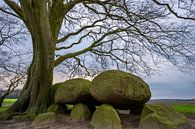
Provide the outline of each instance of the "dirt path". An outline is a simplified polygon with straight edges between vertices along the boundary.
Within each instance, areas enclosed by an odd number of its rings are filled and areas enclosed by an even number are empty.
[[[189,121],[194,129],[195,129],[195,116],[187,118],[189,119]]]
[[[2,121],[0,121],[0,129],[88,129],[89,121],[79,122],[72,121],[67,115],[64,115],[60,117],[60,120],[44,123],[34,126],[33,126],[31,121],[20,121],[22,122],[12,120]],[[139,116],[131,115],[120,115],[122,125],[123,129],[138,129],[139,123]],[[195,129],[195,118],[189,118],[190,123],[193,125],[194,129]]]
[[[88,129],[89,121],[83,121],[85,122],[80,121],[80,122],[73,121],[67,116],[64,115],[60,117],[60,120],[56,121],[49,122],[40,124],[37,126],[33,126],[31,121],[22,121],[22,122],[11,120],[4,121],[0,121],[0,129]],[[138,129],[139,121],[139,116],[138,116],[120,115],[122,125],[123,129]]]

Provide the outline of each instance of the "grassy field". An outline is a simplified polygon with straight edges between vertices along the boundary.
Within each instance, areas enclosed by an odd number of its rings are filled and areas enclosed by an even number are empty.
[[[195,104],[175,104],[171,105],[173,108],[179,112],[186,114],[190,114],[195,115]]]
[[[186,104],[179,103],[175,103],[177,104],[174,103],[172,104],[170,104],[174,109],[182,113],[187,114],[195,115],[195,102],[193,105],[192,103],[188,104],[184,103]],[[17,99],[5,99],[3,103],[3,107],[0,108],[0,112],[2,112],[6,111],[9,106],[16,102]],[[68,109],[72,109],[73,107],[73,105],[68,105]]]
[[[0,113],[6,111],[10,105],[11,106],[14,102],[15,103],[17,99],[5,99],[3,102],[3,107],[0,107]]]
[[[7,107],[0,107],[0,113],[3,112],[4,112],[9,108]]]
[[[11,105],[16,102],[17,99],[5,99],[3,103],[3,105],[7,106]]]

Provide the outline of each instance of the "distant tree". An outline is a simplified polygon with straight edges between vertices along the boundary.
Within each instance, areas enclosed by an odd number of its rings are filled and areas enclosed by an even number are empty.
[[[180,68],[184,67],[184,63],[191,67],[191,58],[192,54],[190,50],[192,37],[189,25],[184,23],[180,20],[176,21],[171,16],[170,11],[151,0],[97,0],[20,0],[16,2],[15,0],[3,0],[13,11],[1,8],[2,12],[14,16],[23,21],[31,36],[33,49],[33,58],[27,74],[27,80],[19,98],[15,104],[10,108],[9,112],[24,112],[37,114],[45,111],[49,105],[49,90],[53,80],[53,72],[55,67],[60,66],[65,66],[66,71],[74,76],[80,74],[92,75],[102,69],[115,68],[136,72],[140,71],[149,74],[152,68],[148,60],[153,60],[154,64],[158,59],[166,59],[176,66]]]
[[[5,89],[6,87],[5,93],[3,93],[0,97],[0,107],[2,107],[3,102],[5,98],[9,95],[14,92],[15,89],[19,86],[23,85],[24,83],[26,74],[25,73],[23,74],[18,74],[13,77],[14,78],[9,79],[9,81],[7,85],[5,84],[6,85]]]
[[[0,83],[1,89],[6,92],[1,94],[0,99],[0,108],[5,98],[13,92],[18,86],[22,86],[25,80],[26,76],[26,68],[28,63],[27,62],[23,60],[23,54],[29,54],[23,50],[20,49],[21,41],[24,41],[27,34],[27,32],[22,28],[24,28],[22,25],[18,20],[11,16],[1,12],[0,15]]]

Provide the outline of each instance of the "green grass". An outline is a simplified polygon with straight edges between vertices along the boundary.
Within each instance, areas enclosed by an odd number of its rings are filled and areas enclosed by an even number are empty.
[[[194,105],[192,104],[173,104],[172,107],[179,112],[186,114],[190,114],[195,115],[195,103]]]
[[[172,104],[171,106],[176,110],[182,113],[187,114],[191,114],[195,115],[195,104]],[[15,103],[17,99],[5,99],[3,103],[3,107],[0,108],[0,112],[2,112],[6,111],[9,106]],[[68,107],[68,109],[72,109],[73,107],[73,105],[67,105]]]
[[[5,112],[9,107],[10,106],[15,103],[17,99],[5,99],[3,102],[3,107],[0,107],[0,113]]]
[[[16,102],[17,99],[6,99],[3,101],[3,105],[10,105]]]
[[[0,113],[5,112],[8,108],[9,107],[0,107]]]
[[[67,104],[67,108],[70,110],[75,106],[73,105]]]

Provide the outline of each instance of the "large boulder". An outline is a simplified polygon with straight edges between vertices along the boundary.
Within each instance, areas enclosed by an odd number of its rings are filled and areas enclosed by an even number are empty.
[[[90,129],[122,129],[121,122],[119,117],[116,111],[112,106],[107,104],[103,104],[103,105],[97,108],[92,117],[92,119],[89,126]]]
[[[184,115],[176,111],[172,108],[164,104],[157,104],[151,105],[149,104],[144,107],[144,108],[141,115],[140,126],[141,129],[192,129],[192,128],[187,119]]]
[[[89,108],[85,105],[81,103],[77,104],[76,104],[71,111],[71,119],[75,121],[84,121],[90,119],[91,115]]]
[[[53,104],[54,102],[54,97],[55,93],[59,88],[64,86],[64,82],[59,82],[61,83],[57,83],[53,85],[50,87],[50,92],[49,90],[50,94],[50,97],[49,95],[50,98],[49,97],[50,102],[50,104]]]
[[[51,90],[54,95],[55,93],[59,88],[64,86],[64,82],[59,82],[61,83],[57,83],[53,85],[52,84]]]
[[[117,108],[126,109],[134,109],[139,108],[150,99],[151,95],[151,93],[149,87],[146,82],[145,82],[139,77],[129,73],[121,71],[115,70],[110,70],[101,73],[95,77],[92,81],[92,85],[90,90],[93,97],[99,101],[103,103],[111,104],[112,105]]]
[[[91,97],[90,90],[91,82],[88,80],[83,79],[79,78],[75,79],[73,79],[65,81],[61,87],[57,89],[57,91],[55,93],[55,102],[58,103],[70,104],[85,103],[91,103],[95,102],[95,98],[94,100],[92,96]]]

